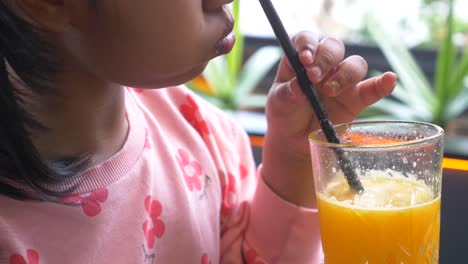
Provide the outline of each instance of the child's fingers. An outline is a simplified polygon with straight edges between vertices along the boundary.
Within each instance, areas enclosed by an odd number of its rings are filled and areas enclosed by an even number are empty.
[[[351,56],[340,63],[336,70],[336,72],[331,74],[329,78],[323,80],[324,84],[319,88],[321,94],[323,94],[326,96],[337,96],[345,89],[354,87],[356,85],[365,78],[368,68],[367,62],[360,56],[355,55]]]
[[[312,64],[317,45],[318,45],[318,40],[316,36],[310,32],[304,31],[299,33],[293,37],[292,42],[295,48],[298,53],[300,62],[306,67]],[[286,57],[283,57],[279,65],[276,80],[278,82],[286,82],[290,80],[295,77],[295,73]]]
[[[315,55],[318,44],[318,39],[315,35],[310,32],[306,31],[302,32],[301,32],[294,37],[293,38],[293,43],[298,53],[300,62],[307,68],[308,67],[312,65]]]
[[[337,123],[341,123],[350,122],[357,118],[362,111],[369,106],[381,99],[391,94],[396,84],[397,76],[392,72],[387,72],[378,77],[367,79],[357,84],[354,88],[344,90],[338,97],[327,97],[323,98],[324,104],[327,109],[330,119]]]
[[[322,81],[329,73],[333,69],[344,59],[345,51],[345,47],[342,41],[338,40],[334,38],[325,38],[318,44],[317,50],[315,54],[313,63],[307,66],[307,74],[309,79],[314,83],[318,83]]]
[[[371,78],[367,80],[360,82],[357,86],[359,92],[360,100],[362,104],[362,108],[364,108],[391,94],[396,84],[397,78],[396,74],[392,72],[387,72],[378,77]]]

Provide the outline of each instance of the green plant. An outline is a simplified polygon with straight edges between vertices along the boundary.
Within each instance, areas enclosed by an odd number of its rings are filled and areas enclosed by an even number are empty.
[[[443,38],[447,28],[446,14],[445,16],[446,11],[443,7],[447,5],[447,0],[426,0],[422,7],[420,16],[422,20],[427,26],[429,33],[427,39],[420,43],[418,46],[425,47],[433,47],[437,45]],[[468,35],[468,22],[466,21],[467,17],[460,17],[454,16],[452,28],[453,32],[458,39],[465,39]],[[454,7],[456,10],[456,2]],[[460,1],[457,2],[460,4]]]
[[[389,118],[423,121],[437,124],[443,127],[451,120],[455,118],[468,109],[468,84],[467,80],[468,70],[468,48],[466,47],[461,51],[453,42],[453,1],[449,0],[449,13],[447,19],[445,36],[438,51],[438,56],[435,71],[434,85],[432,86],[406,47],[388,33],[382,23],[375,18],[370,18],[367,24],[369,32],[383,52],[392,67],[399,77],[399,83],[391,97],[383,99],[366,110],[361,117],[366,118],[370,117],[377,118],[391,117]]]
[[[236,35],[236,43],[232,51],[228,55],[219,57],[209,62],[205,70],[201,76],[186,84],[187,86],[214,104],[223,109],[232,110],[237,110],[243,108],[250,108],[263,107],[266,102],[266,95],[254,94],[253,93],[258,84],[278,61],[282,54],[281,49],[277,46],[266,46],[259,49],[244,63],[244,45],[245,37],[240,31],[239,25],[240,17],[240,0],[233,2],[233,14],[236,21],[234,28],[234,32]]]

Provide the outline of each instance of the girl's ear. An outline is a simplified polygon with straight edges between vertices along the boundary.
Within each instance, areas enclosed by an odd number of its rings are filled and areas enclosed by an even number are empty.
[[[64,0],[16,0],[16,3],[19,9],[27,16],[45,30],[53,32],[59,32],[63,31],[65,27],[69,24],[70,20],[70,16],[66,8]]]

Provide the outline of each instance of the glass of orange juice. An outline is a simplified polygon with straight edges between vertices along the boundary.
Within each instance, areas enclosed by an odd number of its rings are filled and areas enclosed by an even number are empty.
[[[439,251],[440,213],[443,146],[443,129],[433,124],[414,122],[388,121],[371,121],[346,124],[334,126],[342,144],[328,143],[321,129],[310,134],[310,144],[313,170],[319,215],[325,264],[401,264],[427,264],[438,263]],[[350,161],[364,188],[364,192],[356,193],[349,187],[336,154],[340,150]]]

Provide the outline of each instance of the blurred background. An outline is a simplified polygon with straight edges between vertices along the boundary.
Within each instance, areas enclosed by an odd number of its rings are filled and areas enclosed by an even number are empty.
[[[391,96],[377,103],[362,113],[359,119],[389,119],[422,121],[438,124],[446,130],[445,143],[442,197],[440,264],[468,263],[468,228],[466,224],[468,220],[468,0],[463,0],[272,0],[290,36],[302,30],[313,31],[321,37],[332,36],[344,40],[348,56],[354,54],[363,56],[369,64],[369,77],[391,69],[398,74],[399,81],[397,87]],[[282,53],[258,1],[238,0],[231,5],[237,22],[235,26],[237,41],[233,51],[229,54],[211,61],[202,75],[186,85],[193,90],[237,119],[250,135],[254,156],[257,163],[261,162],[262,139],[266,129],[264,110],[266,95],[272,83],[278,62]]]
[[[443,36],[446,26],[446,19],[449,9],[449,0],[398,0],[388,1],[376,0],[295,0],[291,1],[285,0],[273,0],[275,6],[289,32],[293,34],[301,30],[311,30],[323,36],[332,36],[337,37],[349,43],[375,43],[367,32],[366,17],[370,15],[376,16],[386,24],[390,33],[395,35],[404,43],[410,47],[436,47]],[[274,37],[273,33],[267,21],[263,15],[258,1],[244,1],[241,5],[240,22],[242,32],[249,36]],[[454,40],[461,45],[465,45],[468,29],[468,1],[457,0],[453,2],[454,9],[455,33]]]

